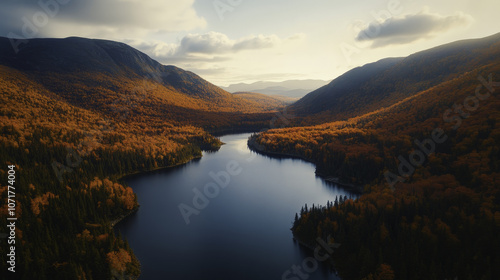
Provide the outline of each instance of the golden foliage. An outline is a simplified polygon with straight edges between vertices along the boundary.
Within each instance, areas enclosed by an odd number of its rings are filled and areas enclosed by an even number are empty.
[[[55,195],[52,193],[48,192],[44,194],[36,197],[31,200],[31,209],[32,211],[35,215],[39,215],[40,213],[40,207],[46,206],[49,205],[49,199],[57,198],[60,197]]]
[[[108,253],[107,256],[107,260],[112,270],[116,271],[119,273],[124,273],[126,269],[126,265],[132,261],[132,259],[129,253],[123,249],[119,249],[118,251],[113,251]]]

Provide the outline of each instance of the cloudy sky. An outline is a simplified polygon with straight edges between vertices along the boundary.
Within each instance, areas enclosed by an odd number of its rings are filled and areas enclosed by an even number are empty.
[[[500,1],[496,0],[353,0],[349,1],[325,0],[88,0],[1,0],[0,5],[0,36],[23,38],[44,37],[55,37],[60,38],[74,36],[122,41],[144,52],[164,64],[171,64],[196,73],[213,83],[223,86],[238,82],[269,81],[280,81],[290,79],[319,79],[330,80],[350,69],[385,57],[402,56],[442,44],[462,39],[485,37],[500,32]]]

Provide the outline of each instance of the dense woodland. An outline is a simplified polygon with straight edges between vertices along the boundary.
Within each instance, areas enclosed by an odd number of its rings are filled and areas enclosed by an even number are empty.
[[[298,99],[294,98],[280,95],[274,95],[272,96],[259,93],[251,92],[236,92],[232,94],[234,95],[247,100],[256,102],[259,104],[263,104],[266,106],[261,109],[267,109],[280,108],[293,103]]]
[[[316,237],[331,238],[330,242],[342,244],[333,257],[340,275],[346,279],[456,279],[498,279],[500,275],[500,152],[500,100],[494,87],[487,88],[477,77],[481,76],[489,82],[488,75],[493,83],[500,78],[500,65],[496,61],[430,88],[387,107],[352,119],[314,126],[277,129],[254,135],[249,143],[254,149],[264,152],[291,154],[316,162],[318,173],[347,184],[364,186],[364,194],[356,201],[348,200],[302,210],[292,229],[295,236],[304,242],[313,244]],[[402,169],[405,174],[398,172],[402,157],[411,164],[410,154],[417,150],[423,151],[422,165],[418,156],[414,157],[414,172],[406,167]],[[431,139],[435,129],[441,129],[441,138],[446,137],[441,143],[427,144],[422,148],[414,142]]]
[[[151,79],[118,81],[87,77],[65,76],[44,77],[39,73],[27,73],[0,65],[0,131],[0,161],[6,165],[0,169],[0,177],[7,178],[7,165],[15,165],[17,213],[16,250],[17,258],[16,273],[17,279],[113,279],[136,278],[140,272],[140,265],[126,241],[115,235],[111,226],[122,217],[138,209],[137,200],[131,188],[120,184],[119,178],[127,174],[180,164],[201,156],[201,150],[217,150],[222,143],[206,131],[211,128],[213,132],[245,128],[246,122],[258,128],[271,115],[255,103],[249,103],[245,108],[249,113],[246,117],[229,102],[227,112],[218,113],[206,107],[197,107],[194,101],[184,97],[186,104],[179,104],[182,96]],[[8,279],[6,262],[7,246],[0,246],[2,279]],[[1,182],[0,193],[2,201],[7,201],[7,180]],[[1,203],[0,219],[6,220],[8,207],[6,203]],[[260,109],[251,112],[253,106]],[[234,99],[239,102],[245,99]]]

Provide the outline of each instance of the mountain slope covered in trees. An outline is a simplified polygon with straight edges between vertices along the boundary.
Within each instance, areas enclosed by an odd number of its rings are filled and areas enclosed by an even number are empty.
[[[405,58],[389,58],[354,69],[335,79],[331,83],[308,94],[289,107],[291,111],[300,116],[304,116],[312,123],[320,123],[335,120],[343,120],[368,113],[393,104],[419,92],[455,78],[471,70],[488,64],[500,58],[500,33],[485,38],[466,40],[451,43],[416,53]]]
[[[254,101],[260,103],[265,104],[265,108],[270,109],[268,110],[279,108],[283,108],[283,107],[292,103],[295,101],[293,98],[283,96],[273,95],[275,96],[258,93],[252,92],[236,92],[232,94],[235,95],[239,97],[247,100]]]
[[[222,143],[206,131],[214,132],[243,129],[258,129],[269,122],[272,112],[261,103],[237,97],[214,86],[194,74],[172,66],[163,66],[141,53],[121,43],[79,38],[57,39],[34,39],[22,45],[18,54],[13,51],[7,38],[0,40],[0,161],[15,170],[16,214],[18,221],[16,227],[16,279],[135,279],[140,274],[139,263],[125,241],[114,233],[111,227],[117,220],[138,209],[136,197],[132,189],[119,183],[119,178],[127,174],[180,164],[201,156],[203,150],[217,150]],[[0,246],[2,279],[7,279],[7,246]],[[6,201],[10,190],[5,181],[0,184],[1,201]],[[8,204],[1,203],[0,217],[5,220],[8,216]],[[1,168],[0,175],[7,179],[7,169]]]
[[[344,279],[456,279],[496,279],[500,277],[500,238],[500,123],[500,102],[498,95],[500,88],[500,37],[496,35],[479,41],[467,41],[464,52],[464,42],[454,43],[421,53],[443,57],[441,52],[454,54],[448,64],[430,63],[414,70],[441,74],[447,78],[436,84],[429,82],[425,73],[413,83],[428,86],[401,99],[393,99],[393,104],[354,117],[313,126],[275,129],[254,135],[248,143],[255,149],[262,152],[292,154],[315,162],[318,173],[333,181],[364,187],[364,194],[356,201],[347,199],[302,210],[292,229],[296,237],[310,244],[318,237],[342,244],[333,255],[338,270]],[[477,60],[459,59],[468,52],[477,55]],[[451,65],[450,74],[442,69]],[[477,42],[488,42],[488,48]],[[366,88],[375,88],[368,82]],[[470,61],[464,64],[456,62]]]
[[[206,81],[194,73],[172,66],[165,66],[153,60],[143,53],[125,44],[111,41],[72,37],[63,39],[32,39],[26,44],[21,44],[17,53],[12,47],[8,38],[0,37],[0,64],[22,72],[29,78],[43,86],[59,97],[76,106],[88,108],[106,110],[105,106],[119,105],[124,102],[115,99],[125,99],[124,95],[133,98],[152,99],[159,109],[168,105],[171,109],[184,108],[199,111],[232,113],[237,112],[252,113],[264,111],[261,103],[245,100],[229,93]]]

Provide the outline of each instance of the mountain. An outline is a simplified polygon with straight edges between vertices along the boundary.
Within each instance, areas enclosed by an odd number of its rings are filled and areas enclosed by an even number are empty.
[[[330,83],[308,94],[289,107],[295,114],[303,116],[312,115],[321,115],[323,119],[340,120],[364,114],[395,103],[426,89],[457,77],[464,73],[482,66],[500,57],[500,33],[484,38],[459,41],[416,53],[405,58],[388,58],[353,69],[335,79]]]
[[[104,40],[98,40],[74,37],[63,39],[31,39],[28,44],[21,45],[18,53],[15,53],[7,38],[0,37],[0,64],[27,72],[68,74],[81,73],[97,73],[101,75],[108,75],[112,77],[150,79],[154,78],[166,87],[171,87],[185,94],[207,99],[212,98],[231,97],[228,93],[202,79],[194,73],[183,70],[174,66],[165,66],[152,59],[145,54],[123,43]]]
[[[277,95],[268,95],[259,93],[249,92],[236,92],[232,94],[249,101],[254,101],[258,103],[265,104],[264,108],[269,110],[279,108],[281,108],[294,102],[296,100],[293,98]]]
[[[250,84],[244,83],[233,84],[227,87],[221,87],[225,90],[231,92],[253,92],[270,95],[279,95],[287,97],[296,98],[302,97],[306,94],[315,89],[326,84],[328,81],[318,80],[314,80],[310,79],[308,80],[290,80],[279,82],[269,82],[263,81],[255,82]]]
[[[239,98],[206,81],[194,73],[172,66],[165,66],[152,59],[145,54],[125,44],[117,42],[73,37],[62,39],[32,39],[26,44],[21,44],[17,53],[13,49],[8,38],[0,37],[0,64],[22,72],[60,97],[75,105],[87,107],[91,106],[98,107],[104,106],[111,97],[116,99],[125,94],[131,95],[150,94],[148,98],[157,99],[158,104],[198,110],[218,112],[262,112],[261,104]],[[90,94],[94,98],[88,98]]]
[[[243,98],[226,92],[192,73],[173,66],[164,66],[129,46],[117,42],[79,38],[55,39],[33,39],[22,45],[16,54],[7,38],[0,38],[0,161],[5,165],[0,171],[3,177],[14,173],[16,179],[0,186],[0,196],[5,199],[15,191],[16,235],[16,249],[7,252],[4,246],[0,246],[0,279],[11,279],[13,274],[7,270],[7,262],[14,258],[6,255],[11,252],[18,261],[14,279],[137,279],[140,273],[140,264],[127,242],[114,232],[111,226],[139,208],[135,193],[119,179],[126,175],[179,165],[202,156],[202,151],[216,151],[222,144],[212,133],[258,130],[269,124],[275,109],[269,107],[268,100]],[[8,204],[3,202],[0,206],[0,219],[8,219]]]
[[[253,135],[248,143],[254,150],[271,155],[278,154],[292,155],[316,163],[316,173],[331,182],[363,193],[359,199],[338,198],[323,205],[304,206],[296,217],[292,229],[295,238],[312,247],[317,244],[317,238],[339,244],[332,257],[341,279],[446,279],[500,279],[500,247],[500,184],[500,100],[497,95],[500,85],[500,36],[499,34],[482,39],[460,41],[418,53],[407,58],[384,60],[350,71],[291,106],[303,114],[312,113],[311,120],[322,123],[317,125],[276,129]],[[340,106],[352,99],[355,105],[347,110]],[[304,118],[296,115],[296,123],[304,122]],[[324,102],[330,102],[325,110]]]

